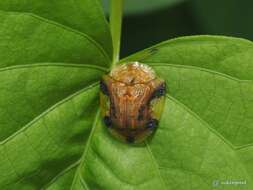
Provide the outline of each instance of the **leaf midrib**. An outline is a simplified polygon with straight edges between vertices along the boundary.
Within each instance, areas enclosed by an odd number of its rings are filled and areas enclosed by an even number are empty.
[[[42,187],[41,190],[45,190],[46,189],[56,181],[67,172],[76,167],[78,167],[78,166],[80,163],[80,159],[75,162],[71,164],[59,173],[49,182]]]
[[[78,166],[76,171],[74,177],[70,190],[72,190],[79,175],[81,178],[80,172],[80,168],[84,163],[87,152],[88,153],[91,142],[94,134],[98,125],[97,126],[98,119],[99,121],[100,112],[100,108],[98,108],[94,121],[92,127],[91,131],[86,144],[84,151],[80,160],[80,165]],[[85,182],[85,186],[88,190],[89,189],[84,179],[83,178],[83,182],[84,182]],[[82,184],[83,186],[84,184],[82,182]]]
[[[163,178],[160,171],[158,162],[156,160],[155,156],[154,156],[152,151],[148,143],[148,142],[145,141],[145,146],[146,144],[145,148],[147,149],[148,154],[150,154],[150,157],[153,163],[153,166],[154,168],[157,172],[157,174],[160,180],[163,185],[162,185],[164,189],[165,190],[167,189],[166,186],[165,180]]]

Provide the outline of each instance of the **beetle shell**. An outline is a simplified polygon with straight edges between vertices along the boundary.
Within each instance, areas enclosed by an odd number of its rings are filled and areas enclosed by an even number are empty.
[[[147,137],[155,131],[158,126],[159,120],[164,106],[166,86],[164,80],[157,78],[154,71],[149,66],[136,62],[123,64],[116,67],[107,75],[103,76],[100,82],[100,98],[101,112],[104,123],[112,134],[118,138],[130,143],[135,143],[142,142]]]

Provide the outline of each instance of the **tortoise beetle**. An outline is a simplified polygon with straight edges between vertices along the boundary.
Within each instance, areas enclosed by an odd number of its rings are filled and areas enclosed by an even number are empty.
[[[115,137],[129,143],[138,143],[143,141],[157,129],[164,105],[166,89],[165,81],[157,77],[153,69],[146,65],[136,62],[129,63],[123,64],[117,66],[108,74],[103,76],[100,82],[100,98],[101,114],[103,118],[103,123]]]

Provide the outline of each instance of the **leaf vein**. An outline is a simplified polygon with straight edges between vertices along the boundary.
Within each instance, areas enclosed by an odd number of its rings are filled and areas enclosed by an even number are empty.
[[[84,163],[86,154],[88,153],[90,146],[90,144],[92,140],[92,138],[95,132],[97,127],[96,126],[98,125],[96,125],[99,118],[100,113],[100,109],[98,108],[93,124],[92,129],[89,136],[87,143],[82,156],[81,159],[80,164],[76,171],[70,190],[72,190],[74,186],[78,176],[82,178],[82,175],[80,173],[80,168]],[[87,187],[87,184],[86,185]]]
[[[158,165],[154,156],[150,148],[148,143],[145,141],[146,147],[147,150],[151,158],[151,159],[153,162],[154,169],[157,170],[158,175],[162,183],[165,190],[167,189],[166,186],[165,180],[163,178],[159,169],[159,165]]]
[[[201,117],[186,106],[186,105],[181,102],[180,102],[173,97],[167,94],[166,98],[170,99],[172,101],[183,108],[184,109],[190,114],[203,124],[203,125],[207,127],[207,129],[218,137],[226,144],[231,148],[234,150],[236,149],[236,146],[235,146],[228,141],[224,136],[219,133],[214,129],[210,126],[210,124],[205,121],[201,118],[199,118]]]
[[[29,68],[46,67],[60,67],[81,68],[90,68],[100,70],[106,72],[108,72],[108,69],[100,66],[98,66],[86,64],[81,65],[81,64],[64,63],[36,63],[32,64],[18,65],[6,67],[2,68],[0,68],[0,72],[2,72],[10,70],[20,69]]]
[[[98,85],[98,82],[95,82],[82,89],[78,91],[73,94],[70,95],[66,98],[52,106],[44,112],[39,115],[30,122],[16,132],[12,134],[12,135],[0,142],[0,145],[4,145],[5,144],[9,141],[14,138],[21,133],[26,130],[32,125],[35,123],[44,116],[54,110],[59,106],[63,104],[68,101],[73,100],[71,99],[78,95]]]
[[[190,69],[202,71],[207,72],[213,74],[220,75],[231,80],[233,80],[239,82],[251,82],[249,83],[253,82],[253,80],[250,80],[240,79],[227,74],[216,71],[210,69],[198,67],[198,66],[182,65],[173,64],[163,63],[157,63],[151,62],[153,63],[146,63],[153,67],[160,67],[158,66],[165,67],[174,67]]]
[[[70,32],[85,38],[99,50],[108,62],[109,63],[111,63],[111,60],[108,55],[105,51],[103,47],[96,41],[90,36],[87,34],[83,32],[81,32],[75,29],[69,27],[60,23],[45,18],[30,12],[16,11],[7,11],[1,10],[1,12],[7,12],[12,14],[21,15],[23,15],[22,14],[27,16],[32,17],[35,19],[45,23],[50,24],[65,30],[66,31]]]

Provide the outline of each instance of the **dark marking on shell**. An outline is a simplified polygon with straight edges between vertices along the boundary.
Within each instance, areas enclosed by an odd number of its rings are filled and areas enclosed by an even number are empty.
[[[109,128],[113,127],[112,126],[112,121],[110,117],[108,116],[104,116],[103,121],[105,125]]]
[[[117,118],[115,105],[113,101],[111,99],[110,103],[111,101],[110,106],[111,115],[116,119]]]
[[[158,120],[156,119],[152,119],[148,121],[146,125],[146,128],[151,129],[153,130],[157,128],[158,124]]]
[[[100,80],[100,89],[102,93],[108,96],[109,96],[109,91],[107,87],[107,86],[103,80]]]
[[[145,106],[143,105],[141,105],[138,112],[138,117],[136,118],[140,121],[144,119],[144,115],[143,114],[145,113],[143,113],[145,109]]]
[[[155,98],[158,98],[165,95],[166,93],[166,87],[165,83],[163,83],[155,89],[151,97],[150,96],[150,101]]]

